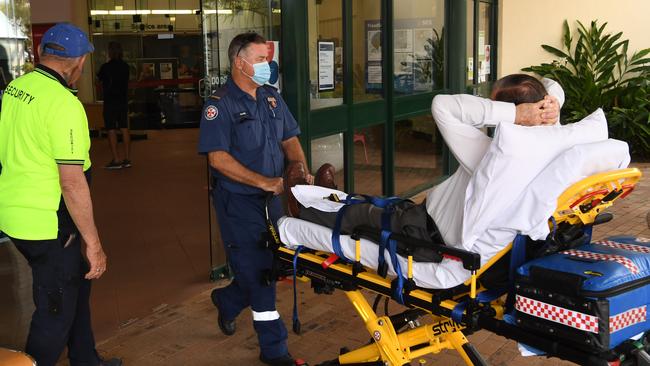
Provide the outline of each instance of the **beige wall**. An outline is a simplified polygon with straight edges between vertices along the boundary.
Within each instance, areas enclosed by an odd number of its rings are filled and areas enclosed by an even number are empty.
[[[553,46],[560,47],[563,21],[567,19],[571,28],[575,29],[575,21],[579,20],[586,25],[592,20],[609,23],[606,29],[613,33],[623,31],[623,37],[630,40],[630,51],[650,47],[650,22],[647,17],[650,12],[650,0],[526,0],[501,0],[499,19],[499,41],[498,76],[519,72],[521,68],[553,60],[552,56],[541,48],[541,44],[548,44]]]

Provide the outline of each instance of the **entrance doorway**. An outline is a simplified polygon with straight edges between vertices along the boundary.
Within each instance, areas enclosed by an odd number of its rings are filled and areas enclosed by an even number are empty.
[[[246,1],[228,2],[212,0],[137,1],[89,0],[91,37],[96,49],[92,62],[94,75],[106,58],[107,44],[112,41],[120,42],[124,51],[124,58],[132,69],[129,102],[131,128],[147,130],[147,139],[133,142],[133,168],[115,171],[100,169],[102,163],[110,159],[106,142],[99,140],[93,141],[92,159],[96,167],[92,189],[98,227],[112,267],[107,276],[94,287],[93,303],[96,333],[100,338],[155,310],[178,302],[213,286],[208,280],[210,273],[214,279],[227,274],[217,222],[210,201],[210,185],[205,157],[197,155],[198,126],[204,99],[225,83],[229,70],[227,47],[234,36],[242,32],[255,31],[274,41],[270,46],[279,51],[280,1]],[[101,112],[101,90],[94,90],[95,100]],[[103,126],[100,112],[91,125]]]

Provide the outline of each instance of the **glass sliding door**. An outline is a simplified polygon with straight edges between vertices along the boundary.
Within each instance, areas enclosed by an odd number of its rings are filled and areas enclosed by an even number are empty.
[[[230,63],[228,59],[228,47],[231,41],[236,35],[246,32],[255,32],[265,37],[269,42],[269,61],[279,62],[280,32],[280,1],[276,0],[256,1],[252,0],[232,1],[203,0],[202,15],[203,47],[206,74],[205,82],[201,84],[204,98],[225,83],[230,72]],[[280,81],[277,86],[282,86]]]
[[[475,95],[488,96],[490,92],[492,82],[496,80],[495,66],[496,67],[495,57],[497,53],[496,47],[497,27],[495,27],[495,22],[497,11],[497,3],[493,0],[469,0],[467,4],[467,79],[468,91]]]
[[[0,0],[0,43],[0,90],[4,90],[9,82],[16,78],[33,69],[33,54],[31,38],[31,26],[29,6],[29,0]]]

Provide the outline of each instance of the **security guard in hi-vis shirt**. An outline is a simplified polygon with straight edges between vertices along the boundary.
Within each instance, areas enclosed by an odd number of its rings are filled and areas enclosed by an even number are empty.
[[[25,351],[34,358],[39,366],[55,365],[66,346],[71,366],[120,365],[119,359],[103,360],[97,355],[91,324],[89,304],[91,280],[100,278],[106,270],[106,258],[95,226],[88,182],[91,163],[89,158],[90,138],[85,112],[73,86],[80,77],[87,54],[94,50],[85,33],[73,25],[60,23],[45,31],[39,51],[41,62],[34,71],[12,81],[7,87],[2,99],[0,123],[0,231],[6,233],[31,266],[35,306]],[[85,242],[86,263],[81,251],[81,237]]]
[[[276,89],[266,84],[272,74],[267,59],[267,46],[264,37],[254,33],[245,33],[235,37],[230,44],[228,52],[231,68],[231,75],[224,88],[211,96],[204,107],[200,130],[199,152],[208,155],[213,177],[213,200],[228,261],[234,272],[234,279],[230,286],[212,291],[212,299],[218,310],[218,325],[224,334],[231,335],[235,333],[235,319],[244,308],[251,307],[256,332],[261,350],[260,359],[268,365],[294,365],[294,361],[287,348],[287,331],[275,307],[275,283],[268,287],[262,284],[263,273],[272,267],[272,252],[260,245],[261,238],[266,229],[265,220],[265,205],[267,198],[272,194],[268,207],[271,220],[275,223],[283,213],[279,196],[284,190],[282,177],[286,161],[300,161],[306,167],[305,157],[298,139],[300,128]],[[313,177],[307,174],[307,181],[313,183]]]

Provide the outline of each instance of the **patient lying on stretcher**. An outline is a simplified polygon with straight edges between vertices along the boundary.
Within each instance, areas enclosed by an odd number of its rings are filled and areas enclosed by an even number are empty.
[[[623,167],[629,162],[626,144],[607,140],[607,128],[603,113],[596,112],[585,121],[569,126],[559,127],[557,118],[564,96],[558,84],[546,79],[541,82],[527,75],[512,75],[498,81],[495,85],[491,100],[468,95],[441,95],[433,99],[432,113],[441,133],[460,165],[459,169],[447,180],[429,191],[423,203],[401,201],[395,205],[390,220],[390,230],[414,238],[461,248],[479,253],[484,263],[511,241],[517,233],[541,235],[548,234],[547,219],[553,211],[556,197],[572,183],[595,172]],[[322,191],[309,193],[309,186],[296,186],[292,190],[298,200],[290,200],[290,214],[295,217],[330,228],[335,226],[338,208],[342,206],[323,199]],[[445,288],[456,286],[468,278],[469,274],[460,263],[445,259],[439,264],[429,263],[419,279],[416,271],[415,281],[420,287]],[[341,220],[340,232],[349,235],[357,225],[364,225],[382,229],[382,209],[367,202],[348,206]],[[296,222],[280,221],[280,234],[285,243],[310,245],[295,233]],[[289,165],[287,183],[300,183],[303,166]],[[332,182],[333,169],[326,166],[319,170],[320,182]],[[480,130],[486,126],[498,126],[494,142]],[[413,254],[416,261],[427,261],[431,256],[424,248]]]

